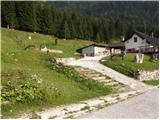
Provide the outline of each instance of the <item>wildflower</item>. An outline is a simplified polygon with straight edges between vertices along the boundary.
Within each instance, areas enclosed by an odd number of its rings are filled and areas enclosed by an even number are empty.
[[[42,83],[42,80],[38,80],[37,83],[40,84]]]
[[[32,79],[36,80],[38,78],[36,74],[34,74],[33,76],[32,74]]]

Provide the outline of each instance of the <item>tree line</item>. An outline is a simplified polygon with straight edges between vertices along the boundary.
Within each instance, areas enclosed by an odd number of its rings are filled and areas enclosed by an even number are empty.
[[[127,34],[136,29],[143,31],[145,30],[145,25],[139,24],[137,22],[136,26],[132,26],[132,21],[130,22],[124,23],[118,16],[114,16],[106,18],[101,18],[94,16],[85,15],[77,12],[74,12],[70,10],[62,10],[55,7],[54,5],[46,4],[46,2],[26,1],[2,1],[1,4],[1,23],[2,27],[6,27],[14,29],[24,30],[25,31],[36,32],[53,35],[60,38],[73,39],[84,39],[91,40],[96,42],[100,42],[107,43],[111,42],[111,39],[115,39],[119,38],[124,35]]]

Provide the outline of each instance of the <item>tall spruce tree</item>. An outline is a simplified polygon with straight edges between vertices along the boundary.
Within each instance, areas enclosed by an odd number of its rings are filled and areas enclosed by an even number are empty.
[[[18,20],[20,27],[20,29],[28,31],[36,31],[37,26],[35,25],[37,25],[36,22],[35,5],[33,2],[24,1],[22,2],[21,0],[20,2],[16,2],[16,9],[17,9],[16,11]]]
[[[44,31],[43,28],[44,24],[43,19],[44,21],[43,17],[44,19],[43,15],[44,3],[42,2],[38,2],[36,6],[36,17],[37,31],[39,32],[43,32]]]
[[[96,41],[100,43],[101,41],[100,35],[98,31],[96,37]]]
[[[71,38],[69,26],[67,22],[68,21],[65,21],[64,30],[65,38],[67,39]]]
[[[52,34],[54,32],[52,31],[53,25],[53,20],[51,6],[45,5],[43,11],[43,31],[48,34]]]
[[[70,25],[71,37],[72,38],[76,38],[77,37],[77,33],[74,25],[72,21],[71,21]]]
[[[16,18],[16,17],[15,2],[13,1],[5,1],[1,2],[1,11],[2,17],[1,15],[2,20],[1,18],[2,22],[2,26],[4,27],[8,27],[7,26],[10,28],[17,28],[18,26],[18,24]]]

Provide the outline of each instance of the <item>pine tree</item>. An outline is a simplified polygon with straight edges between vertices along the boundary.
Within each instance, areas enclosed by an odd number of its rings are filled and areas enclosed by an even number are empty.
[[[43,19],[44,18],[43,15],[44,3],[42,2],[38,2],[36,6],[36,17],[37,31],[39,32],[43,32],[43,28],[44,24]]]
[[[97,42],[100,42],[101,40],[99,32],[97,32],[96,39]]]
[[[70,26],[71,30],[70,28],[71,34],[71,38],[76,38],[77,37],[77,33],[74,25],[72,21],[71,22],[70,24],[71,28]]]
[[[71,38],[69,27],[68,23],[66,22],[68,21],[65,21],[64,30],[65,38],[67,39]]]
[[[36,31],[37,26],[35,25],[37,25],[36,22],[35,5],[33,2],[28,2],[24,1],[26,2],[22,1],[24,2],[20,1],[22,2],[16,2],[17,16],[20,27],[20,29],[30,31]]]
[[[16,18],[16,17],[15,2],[11,1],[2,1],[1,4],[1,8],[2,6],[1,11],[2,12],[1,15],[2,13],[1,19],[2,17],[1,21],[2,19],[2,26],[7,27],[8,26],[10,28],[17,28],[18,26],[18,24]]]
[[[80,20],[79,25],[79,37],[80,39],[84,39],[84,33],[83,28],[83,24],[82,20]]]
[[[48,34],[52,34],[54,32],[52,31],[53,25],[53,19],[52,15],[51,6],[45,5],[43,11],[43,21],[44,25],[43,28],[44,32]]]
[[[91,23],[89,21],[88,23],[88,30],[89,34],[88,32],[89,36],[89,40],[93,39],[93,28]]]
[[[53,25],[52,28],[53,26],[52,30],[54,35],[58,37],[59,33],[58,35],[60,23],[59,20],[59,14],[56,9],[52,9]]]
[[[84,19],[83,24],[83,28],[82,26],[84,37],[84,39],[89,39],[89,33],[87,23],[86,19]]]

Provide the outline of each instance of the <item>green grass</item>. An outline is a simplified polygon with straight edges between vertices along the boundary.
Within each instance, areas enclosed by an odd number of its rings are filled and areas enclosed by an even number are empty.
[[[149,80],[145,81],[142,81],[145,83],[149,85],[151,85],[155,86],[159,85],[159,80]]]
[[[84,100],[104,95],[110,94],[111,93],[110,89],[108,92],[104,92],[104,88],[96,87],[96,85],[94,89],[89,89],[82,83],[73,79],[69,78],[64,74],[60,73],[55,70],[51,70],[48,66],[52,65],[48,62],[48,58],[57,57],[79,57],[75,55],[76,49],[87,45],[93,42],[82,40],[63,40],[59,39],[57,46],[52,45],[54,37],[47,35],[41,35],[43,34],[25,32],[14,30],[9,30],[1,27],[1,41],[2,49],[1,53],[2,59],[1,70],[2,76],[1,80],[2,86],[5,85],[8,80],[15,81],[15,84],[19,82],[19,81],[23,81],[25,76],[29,77],[36,74],[39,78],[43,80],[45,87],[56,87],[60,93],[60,95],[55,97],[50,94],[46,94],[46,99],[45,101],[25,103],[18,103],[16,102],[8,104],[1,105],[2,111],[2,118],[6,118],[8,117],[13,118],[21,113],[26,112],[26,113],[38,110],[41,110],[45,108],[53,107],[58,105],[74,103]],[[50,57],[45,53],[32,49],[24,50],[23,43],[24,45],[34,44],[38,49],[40,44],[46,45],[51,48],[62,50],[65,53],[61,54],[50,54]],[[16,36],[18,36],[18,39],[22,40],[23,45],[16,42]],[[32,40],[28,40],[28,35],[32,35]],[[48,93],[53,93],[53,91],[48,91]],[[18,74],[22,72],[24,75]],[[92,84],[91,82],[86,84]]]
[[[144,55],[144,59],[142,64],[137,64],[135,61],[135,55],[137,54],[133,53],[127,53],[124,58],[124,60],[121,59],[121,57],[114,57],[111,61],[110,57],[106,57],[101,60],[100,62],[105,65],[119,72],[129,76],[133,77],[135,71],[139,70],[137,69],[142,70],[153,70],[158,69],[158,61],[152,61],[150,60],[150,56],[146,55]]]

